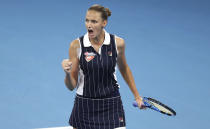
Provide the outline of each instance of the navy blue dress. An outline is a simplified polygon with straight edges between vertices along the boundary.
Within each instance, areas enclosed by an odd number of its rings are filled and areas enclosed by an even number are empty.
[[[69,120],[69,124],[75,128],[80,129],[112,129],[120,127],[125,127],[125,117],[122,103],[119,91],[119,85],[117,82],[116,73],[117,51],[115,40],[115,36],[106,32],[105,33],[105,39],[103,44],[100,48],[98,53],[95,51],[90,42],[87,34],[79,38],[80,44],[80,51],[78,52],[79,64],[79,78],[77,88],[77,92],[75,100],[73,109]]]

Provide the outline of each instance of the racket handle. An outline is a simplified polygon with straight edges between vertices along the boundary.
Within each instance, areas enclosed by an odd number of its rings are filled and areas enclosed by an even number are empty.
[[[144,101],[143,100],[144,104],[145,107],[150,107],[151,105]],[[134,100],[133,105],[134,107],[138,107],[138,103],[135,101]]]
[[[138,105],[136,101],[134,101],[133,104],[134,107],[138,107]]]

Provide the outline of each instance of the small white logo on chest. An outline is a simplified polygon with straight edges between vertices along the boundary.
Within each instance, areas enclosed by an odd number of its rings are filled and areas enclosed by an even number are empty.
[[[88,62],[92,60],[92,58],[93,60],[96,54],[92,52],[86,52],[84,53],[86,61]]]

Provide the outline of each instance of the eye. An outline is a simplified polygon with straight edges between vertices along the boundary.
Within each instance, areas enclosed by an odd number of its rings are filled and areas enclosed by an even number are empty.
[[[95,20],[90,21],[93,23],[97,23],[97,21]]]

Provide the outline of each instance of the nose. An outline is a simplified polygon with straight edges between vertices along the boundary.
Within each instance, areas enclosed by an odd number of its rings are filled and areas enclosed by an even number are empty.
[[[87,21],[86,24],[87,28],[91,28],[92,26],[91,22]]]

